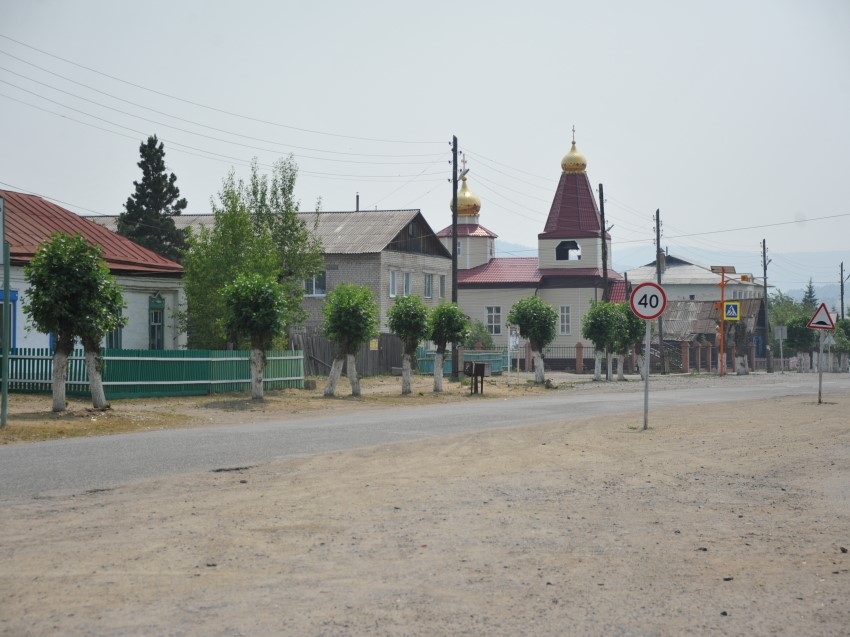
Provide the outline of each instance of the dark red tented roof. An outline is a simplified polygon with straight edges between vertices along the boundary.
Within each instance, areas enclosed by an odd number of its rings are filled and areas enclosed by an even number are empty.
[[[542,239],[572,239],[579,238],[600,237],[601,221],[592,188],[588,179],[586,173],[570,173],[564,172],[561,176],[543,232],[537,236]]]
[[[621,279],[622,280],[617,280],[609,281],[609,301],[616,303],[621,303],[627,301],[626,292],[626,281]]]
[[[101,247],[104,260],[112,272],[127,274],[163,274],[180,275],[184,271],[181,265],[157,254],[101,226],[40,197],[1,189],[0,194],[5,200],[5,239],[10,245],[10,260],[19,264],[29,262],[34,256],[38,246],[50,238],[51,234],[61,232],[71,235],[79,233],[91,243]]]

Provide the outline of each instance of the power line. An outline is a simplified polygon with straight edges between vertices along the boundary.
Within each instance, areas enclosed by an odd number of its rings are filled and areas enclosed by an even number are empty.
[[[30,45],[0,33],[0,37],[63,62],[127,85],[155,94],[205,109],[254,122],[307,133],[364,141],[384,143],[419,144],[442,144],[444,142],[397,140],[362,137],[303,128],[253,117],[229,111],[197,102],[160,91],[114,76]]]

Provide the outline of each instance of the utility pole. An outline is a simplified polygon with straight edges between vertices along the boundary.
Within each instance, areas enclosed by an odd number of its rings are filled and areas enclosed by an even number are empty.
[[[599,183],[599,196],[601,223],[600,233],[601,243],[601,249],[603,280],[603,289],[602,300],[606,302],[609,298],[608,271],[607,260],[608,260],[606,235],[607,233],[605,217],[603,184]]]
[[[656,268],[657,282],[660,286],[662,282],[662,266],[661,262],[663,255],[660,242],[661,232],[660,209],[657,209],[655,214],[656,250]],[[663,317],[658,316],[659,336],[659,357],[661,368],[661,374],[667,374],[666,362],[666,358],[664,350],[663,323]]]
[[[457,279],[458,271],[458,257],[457,252],[458,234],[457,230],[458,220],[457,204],[458,194],[458,146],[457,137],[453,135],[452,142],[452,241],[451,245],[452,267],[451,286],[452,284],[451,299],[452,303],[457,305],[458,299]],[[452,343],[452,380],[457,381],[459,373],[458,348],[458,343]]]
[[[767,267],[771,260],[767,258],[767,252],[766,240],[763,238],[762,246],[763,282],[764,310],[764,334],[766,365],[766,369],[767,373],[773,373],[773,368],[772,351],[769,344],[770,342],[769,321],[768,310],[769,306],[768,297],[767,274]]]
[[[844,306],[844,284],[849,278],[850,280],[850,275],[847,277],[844,276],[844,271],[843,262],[841,262],[840,267],[840,288],[841,310],[841,317],[842,321],[845,317]]]

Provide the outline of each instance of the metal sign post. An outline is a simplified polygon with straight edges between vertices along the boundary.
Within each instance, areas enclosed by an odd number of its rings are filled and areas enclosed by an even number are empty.
[[[822,387],[824,331],[834,331],[835,325],[825,303],[821,303],[815,313],[809,321],[806,327],[810,329],[816,329],[820,331],[819,344],[818,369],[819,376],[818,391],[818,404],[822,404]]]
[[[780,326],[775,328],[775,337],[779,342],[780,346],[781,368],[781,373],[784,374],[784,361],[783,344],[783,340],[787,338],[787,326]]]
[[[630,306],[633,313],[638,317],[645,320],[646,324],[645,349],[644,400],[644,415],[643,430],[648,429],[648,404],[651,349],[651,321],[661,316],[666,308],[667,301],[666,294],[659,284],[652,282],[645,282],[635,287],[630,297]]]

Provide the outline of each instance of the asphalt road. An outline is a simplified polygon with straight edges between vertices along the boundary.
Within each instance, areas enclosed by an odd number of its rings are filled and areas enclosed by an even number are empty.
[[[643,385],[635,382],[626,392],[593,391],[557,392],[531,398],[494,399],[441,405],[319,416],[253,424],[235,424],[9,445],[0,448],[0,504],[40,497],[60,496],[110,488],[137,481],[216,469],[255,465],[273,460],[475,431],[572,420],[609,414],[634,412],[636,426],[643,426]],[[788,395],[810,395],[815,409],[819,382],[816,374],[757,375],[719,379],[707,377],[692,386],[686,383],[650,389],[650,427],[653,409],[730,401],[746,401]],[[850,374],[825,374],[823,382],[824,401],[830,393],[850,391]]]

